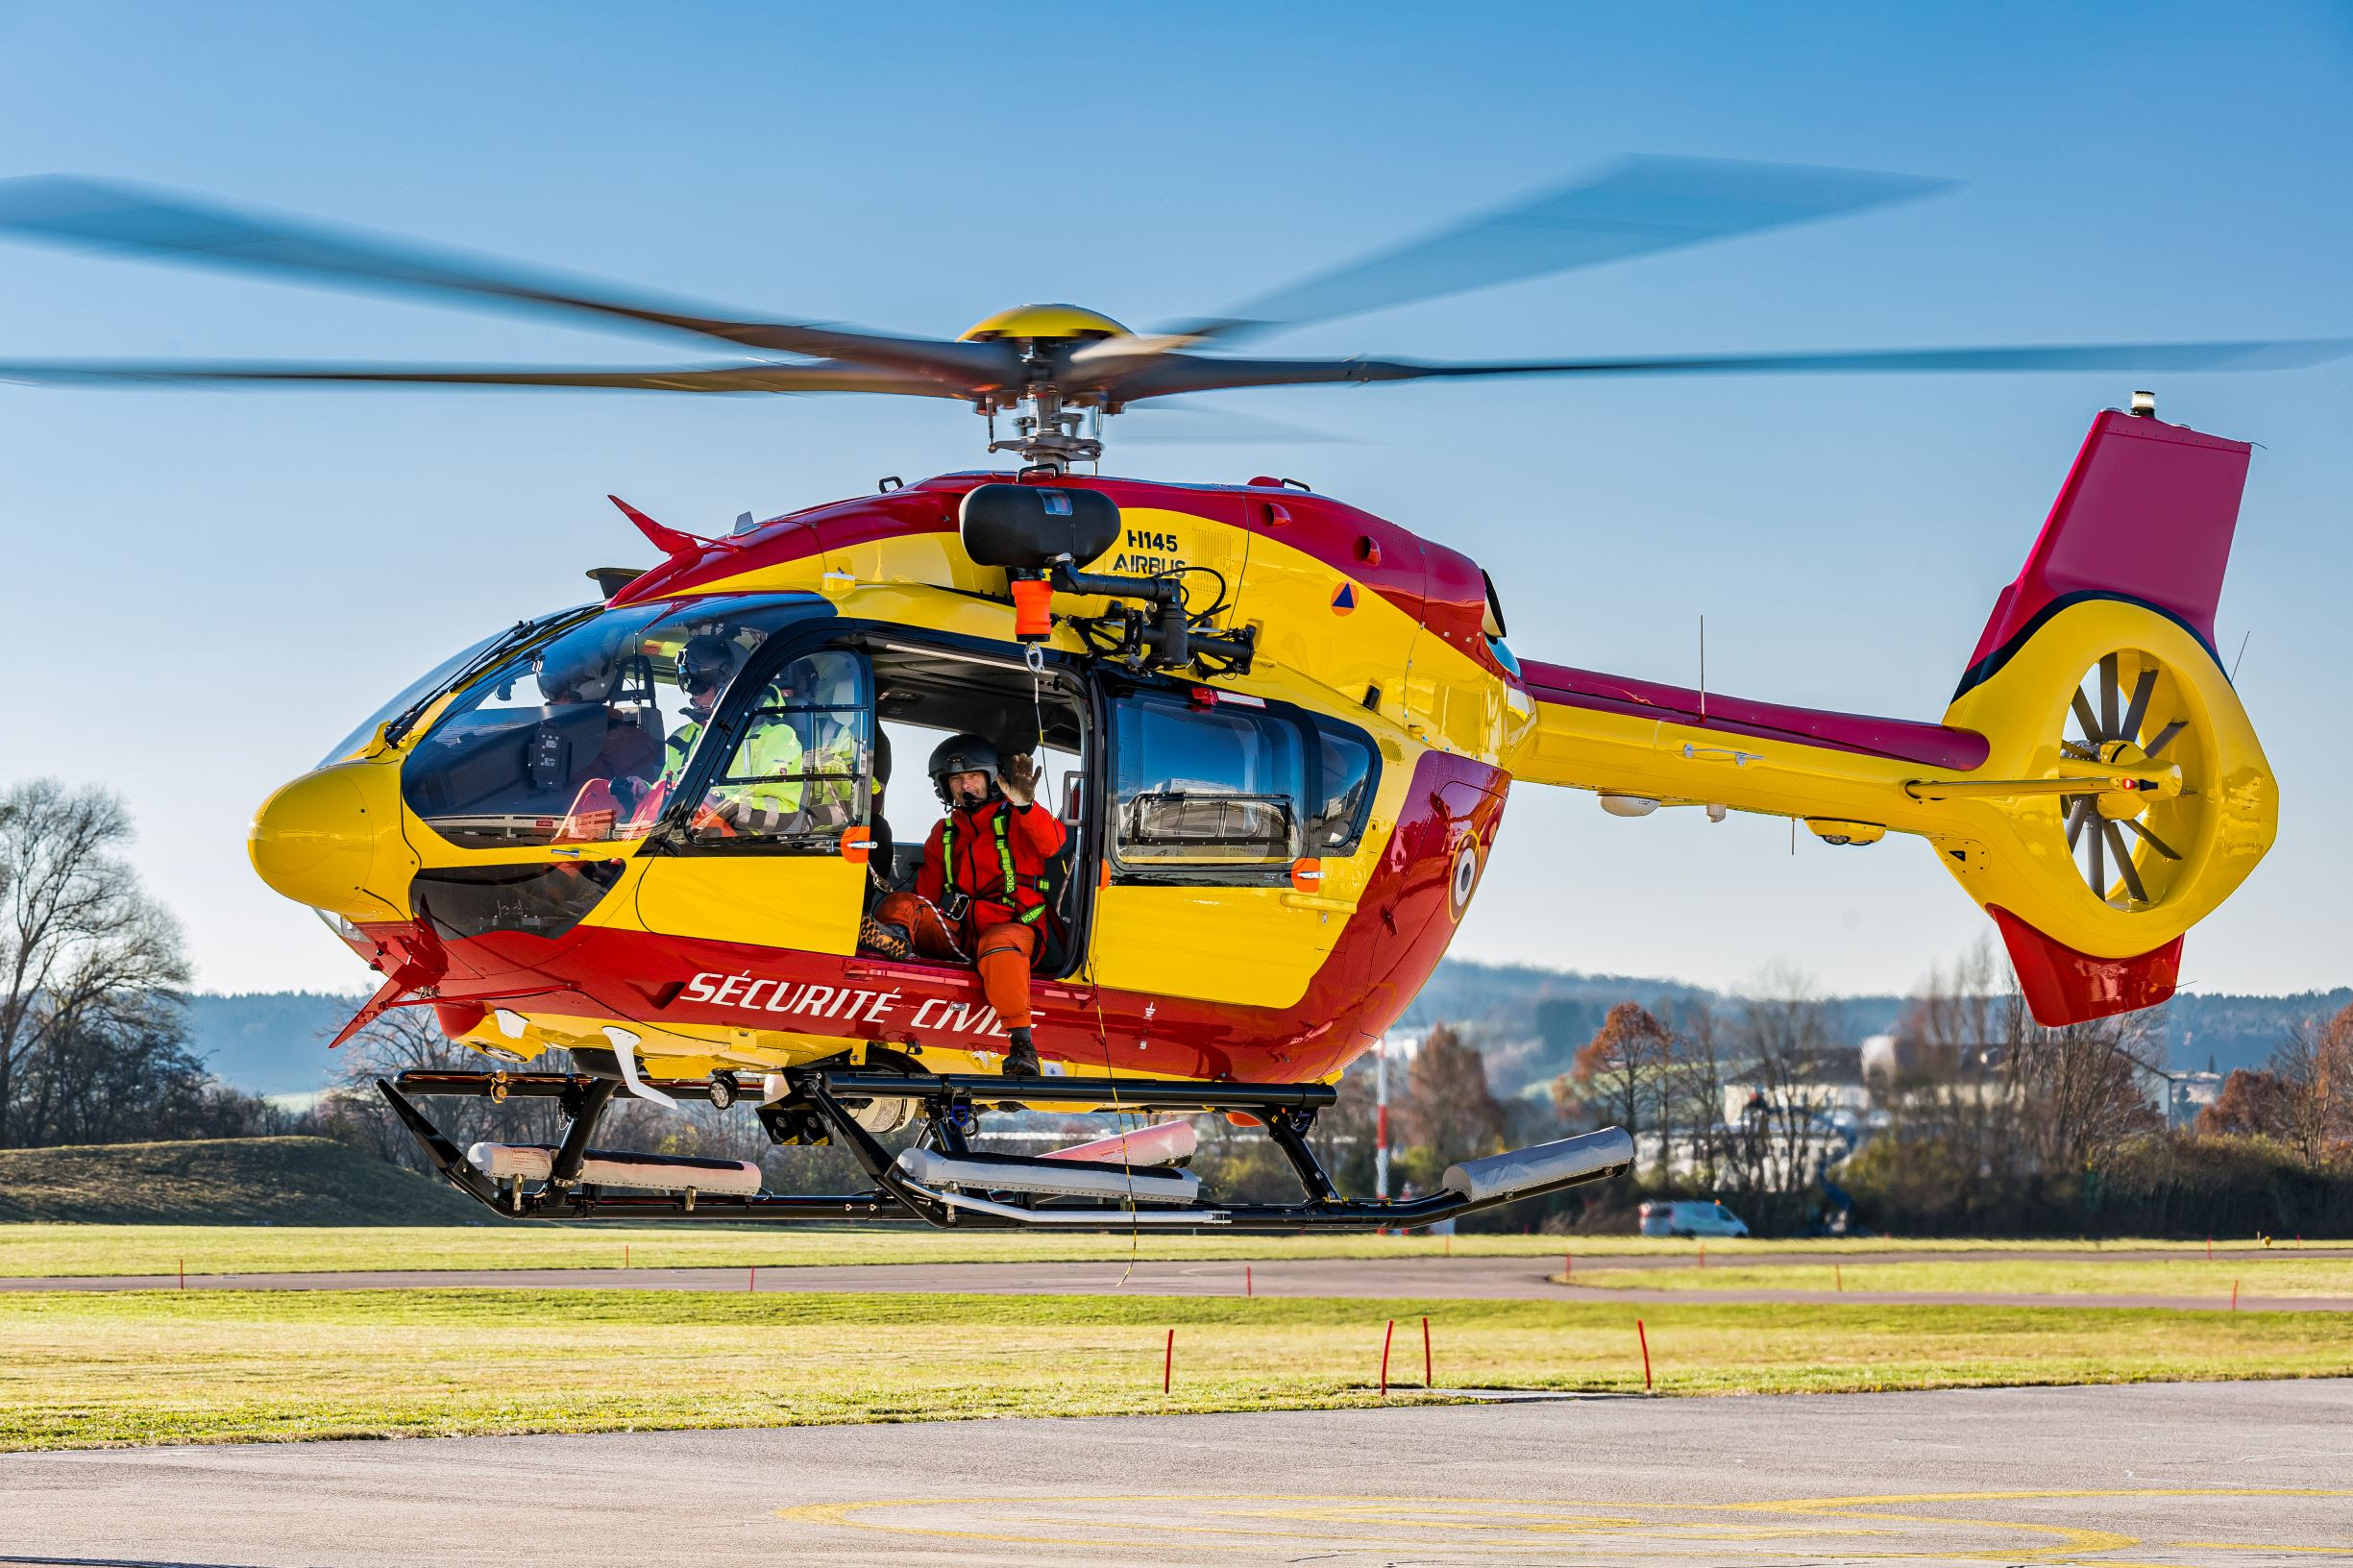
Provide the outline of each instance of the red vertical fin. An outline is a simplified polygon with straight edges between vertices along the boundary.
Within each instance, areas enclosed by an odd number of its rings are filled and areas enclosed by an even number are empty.
[[[2076,597],[2093,594],[2125,598],[2148,604],[2179,620],[2211,648],[2215,615],[2251,453],[2250,445],[2109,409],[2096,417],[2021,574],[2000,595],[1972,657],[1964,691],[1987,676],[2044,616]]]

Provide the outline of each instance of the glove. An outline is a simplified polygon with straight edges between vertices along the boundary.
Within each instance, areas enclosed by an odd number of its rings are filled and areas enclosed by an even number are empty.
[[[1007,797],[1017,805],[1025,807],[1032,804],[1040,778],[1040,771],[1033,757],[1026,753],[1010,757],[999,772],[999,784]]]

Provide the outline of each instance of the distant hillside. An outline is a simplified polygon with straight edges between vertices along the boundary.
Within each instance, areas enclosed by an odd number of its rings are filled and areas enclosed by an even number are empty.
[[[356,1011],[360,998],[331,993],[282,992],[226,994],[196,993],[189,998],[190,1045],[214,1075],[232,1087],[256,1094],[304,1093],[323,1088],[335,1067],[325,1042]]]
[[[1729,999],[1717,992],[1670,980],[1601,975],[1446,959],[1401,1019],[1401,1028],[1423,1029],[1440,1020],[1456,1023],[1487,1057],[1496,1087],[1507,1091],[1565,1070],[1576,1050],[1591,1039],[1610,1006],[1618,1002],[1721,1005]],[[2170,1066],[2179,1071],[2260,1066],[2298,1021],[2327,1017],[2353,1001],[2353,989],[2283,996],[2178,995],[2153,1021],[2167,1041]],[[1871,995],[1828,999],[1837,1012],[1837,1033],[1850,1044],[1892,1028],[1907,1004],[1905,996]]]
[[[394,1225],[478,1222],[487,1217],[481,1207],[448,1186],[374,1159],[338,1142],[318,1138],[273,1138],[0,1150],[0,1221],[118,1223]]]

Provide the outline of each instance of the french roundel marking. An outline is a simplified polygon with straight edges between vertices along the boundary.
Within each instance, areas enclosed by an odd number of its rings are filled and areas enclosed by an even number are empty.
[[[1464,913],[1477,884],[1481,868],[1479,840],[1474,833],[1464,837],[1457,849],[1451,870],[1449,887],[1452,917],[1458,920]]]

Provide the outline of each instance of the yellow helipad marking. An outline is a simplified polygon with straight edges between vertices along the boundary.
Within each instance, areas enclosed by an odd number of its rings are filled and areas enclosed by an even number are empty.
[[[1894,1511],[1890,1506],[1995,1504],[2042,1501],[2353,1497],[2347,1488],[2069,1488],[1816,1497],[1739,1503],[1536,1502],[1452,1497],[1357,1498],[1312,1494],[1073,1494],[883,1499],[807,1505],[777,1510],[780,1520],[902,1536],[1086,1548],[1144,1534],[1180,1538],[1196,1552],[1256,1552],[1274,1542],[1311,1541],[1334,1548],[1428,1547],[1438,1531],[1457,1549],[1567,1558],[1606,1552],[1618,1558],[1683,1556],[1702,1542],[1758,1560],[1823,1557],[1822,1549],[1776,1550],[1774,1544],[1842,1539],[1834,1554],[1844,1560],[1984,1560],[2104,1568],[2172,1568],[2126,1561],[2111,1555],[2151,1543],[2113,1530],[2030,1520]],[[954,1528],[902,1515],[912,1510],[997,1514],[1001,1529]],[[2332,1555],[2340,1548],[2185,1541],[2172,1548]],[[1970,1533],[2026,1535],[2041,1544],[1970,1546]],[[1724,1515],[1782,1515],[1777,1522],[1746,1524]],[[1182,1514],[1165,1520],[1138,1516],[1155,1505]],[[1875,1550],[1855,1550],[1868,1536]]]

